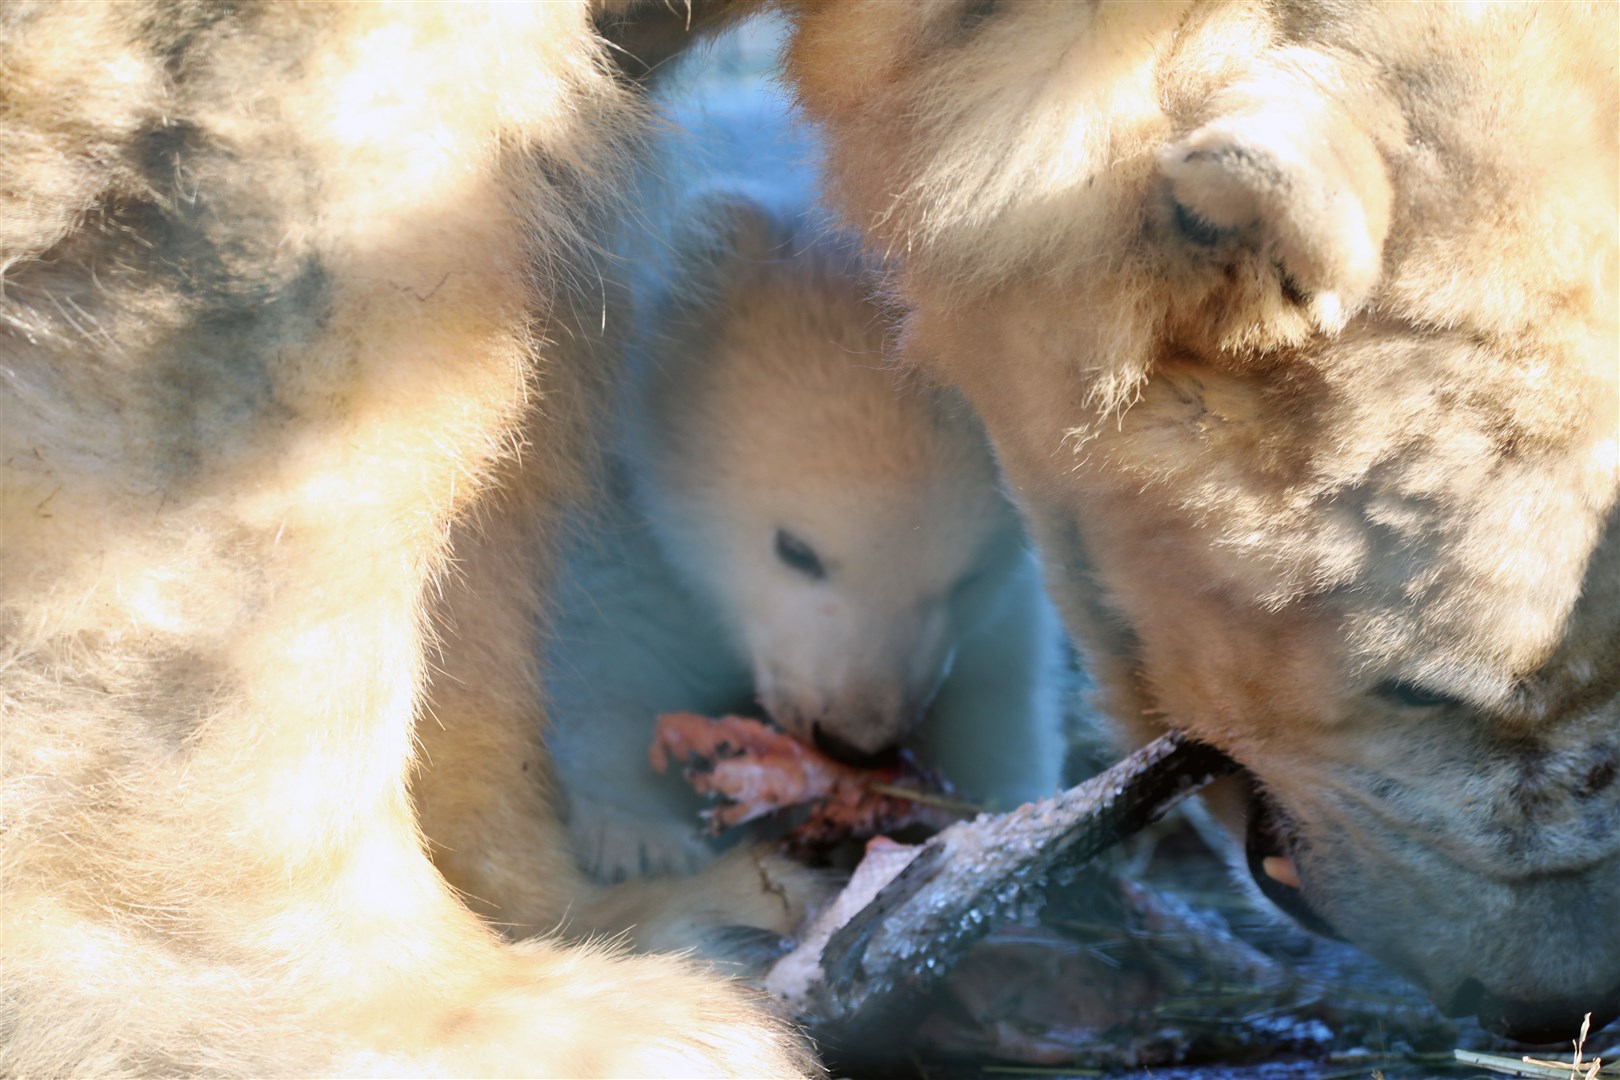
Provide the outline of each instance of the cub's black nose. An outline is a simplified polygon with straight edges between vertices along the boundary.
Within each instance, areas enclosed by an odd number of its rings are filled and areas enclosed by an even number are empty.
[[[814,746],[829,757],[853,767],[871,769],[898,766],[899,758],[899,748],[893,745],[874,751],[865,751],[839,737],[824,730],[819,722],[813,725],[812,739]]]
[[[1580,997],[1555,998],[1539,997],[1533,1000],[1504,998],[1482,990],[1473,979],[1459,996],[1473,998],[1469,1011],[1475,1011],[1482,1026],[1494,1033],[1525,1043],[1570,1043],[1579,1036],[1583,1018],[1591,1013],[1591,1031],[1596,1031],[1620,1016],[1620,982],[1605,993]]]

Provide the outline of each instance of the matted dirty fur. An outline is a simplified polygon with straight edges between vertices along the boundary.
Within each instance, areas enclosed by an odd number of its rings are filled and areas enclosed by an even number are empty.
[[[844,215],[896,264],[906,358],[961,388],[982,415],[1039,543],[1069,625],[1089,650],[1111,712],[1145,734],[1166,717],[1229,751],[1253,772],[1251,847],[1267,892],[1407,973],[1442,1005],[1519,1035],[1570,1038],[1586,1010],[1612,1018],[1620,999],[1620,512],[1617,508],[1616,8],[1613,4],[1023,3],[870,1],[796,6],[789,78],[830,139],[828,177]]]
[[[451,880],[506,922],[553,928],[582,893],[545,806],[532,664],[539,586],[547,507],[581,487],[583,433],[601,388],[615,295],[594,248],[638,125],[638,107],[593,29],[587,5],[22,4],[0,8],[0,373],[3,384],[3,788],[0,792],[0,1073],[7,1075],[781,1075],[807,1068],[795,1044],[737,989],[670,958],[638,958],[536,938],[511,946],[473,915],[428,859],[407,785],[421,760],[422,821]],[[417,714],[429,754],[412,747]]]

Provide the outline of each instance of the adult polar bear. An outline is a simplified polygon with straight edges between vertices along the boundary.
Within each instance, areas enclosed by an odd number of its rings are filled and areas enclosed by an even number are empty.
[[[1620,512],[1617,508],[1616,6],[1608,5],[885,3],[802,4],[787,64],[806,110],[828,128],[830,182],[846,216],[897,261],[908,357],[962,388],[982,416],[1039,541],[1068,623],[1090,649],[1112,713],[1147,728],[1161,715],[1228,750],[1253,773],[1249,855],[1265,891],[1406,972],[1442,1006],[1527,1038],[1567,1037],[1587,1010],[1610,1020],[1620,999]]]
[[[791,1041],[735,989],[670,959],[628,958],[536,940],[506,946],[460,902],[424,853],[407,789],[414,715],[425,699],[434,632],[445,642],[425,736],[437,769],[421,782],[424,822],[455,882],[518,923],[556,925],[577,891],[560,831],[545,811],[531,672],[536,597],[512,583],[534,581],[543,540],[522,530],[584,475],[578,464],[613,299],[594,255],[636,124],[638,107],[591,23],[591,6],[45,4],[0,7],[0,378],[3,382],[3,785],[0,825],[0,1074],[11,1076],[170,1075],[777,1075],[806,1069]]]

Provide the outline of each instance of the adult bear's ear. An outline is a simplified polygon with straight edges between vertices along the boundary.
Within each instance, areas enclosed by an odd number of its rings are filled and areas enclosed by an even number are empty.
[[[1159,168],[1166,182],[1178,241],[1194,262],[1221,264],[1226,281],[1246,281],[1244,295],[1223,298],[1249,310],[1242,316],[1227,303],[1226,314],[1255,323],[1289,323],[1289,309],[1304,315],[1316,331],[1335,333],[1366,303],[1380,279],[1393,195],[1381,145],[1401,139],[1400,111],[1370,87],[1353,85],[1348,74],[1318,55],[1290,49],[1264,70],[1223,91],[1211,105],[1210,120],[1158,151]],[[1299,337],[1285,325],[1241,328],[1228,324],[1219,335],[1225,345],[1267,343]],[[1231,274],[1235,264],[1247,264],[1248,273]]]

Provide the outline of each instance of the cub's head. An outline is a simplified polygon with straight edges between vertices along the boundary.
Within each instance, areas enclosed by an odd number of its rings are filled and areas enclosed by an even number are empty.
[[[920,719],[951,667],[956,639],[994,603],[999,578],[1017,567],[1022,547],[1011,508],[1002,498],[982,432],[961,403],[883,366],[884,319],[870,298],[874,282],[852,250],[775,219],[745,197],[721,192],[699,198],[675,247],[686,257],[646,351],[636,422],[640,502],[665,551],[691,585],[714,600],[754,672],[759,701],[782,728],[845,759],[860,761],[893,748]]]
[[[848,220],[893,260],[895,287],[908,308],[902,354],[958,386],[979,413],[1032,522],[1070,627],[1086,646],[1114,713],[1130,724],[1159,715],[1224,748],[1250,769],[1249,793],[1228,800],[1264,889],[1307,922],[1368,949],[1421,984],[1440,1006],[1524,1039],[1568,1038],[1586,1011],[1606,1022],[1620,1004],[1620,525],[1617,516],[1616,10],[1610,5],[993,4],[964,3],[803,5],[788,72],[829,139],[828,181]]]

